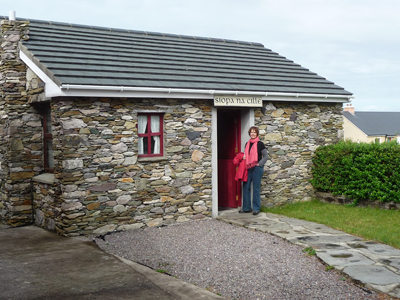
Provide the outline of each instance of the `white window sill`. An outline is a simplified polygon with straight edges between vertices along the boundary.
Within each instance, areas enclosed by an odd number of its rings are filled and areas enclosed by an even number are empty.
[[[165,156],[158,156],[156,157],[138,157],[138,161],[141,162],[152,162],[165,161],[169,159]]]
[[[33,181],[46,184],[54,184],[55,180],[55,178],[54,174],[50,173],[44,173],[33,177],[32,180]]]

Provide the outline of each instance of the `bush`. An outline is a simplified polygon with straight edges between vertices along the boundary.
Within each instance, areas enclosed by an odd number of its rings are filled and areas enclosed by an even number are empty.
[[[313,178],[311,182],[318,191],[329,192],[335,195],[345,195],[354,199],[355,203],[362,199],[400,202],[400,145],[395,142],[377,143],[357,143],[346,141],[337,144],[319,147],[314,154],[312,172]]]

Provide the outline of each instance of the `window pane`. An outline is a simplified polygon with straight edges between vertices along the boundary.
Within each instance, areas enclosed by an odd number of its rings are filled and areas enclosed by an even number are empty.
[[[160,154],[160,137],[158,136],[153,136],[152,139],[152,146],[151,144],[152,150],[152,154]]]
[[[138,118],[138,133],[141,134],[147,133],[147,116],[145,115],[139,115]]]
[[[53,144],[52,140],[47,140],[45,141],[46,145],[45,145],[47,152],[47,168],[54,168],[54,159],[53,148]]]
[[[44,116],[46,125],[45,129],[45,133],[50,134],[52,134],[51,117],[49,109],[48,112],[47,110]]]
[[[144,137],[139,137],[138,146],[138,154],[140,155],[144,154],[143,138]]]
[[[158,115],[152,115],[151,118],[151,131],[152,133],[156,133],[160,132],[160,116]]]
[[[144,154],[148,154],[148,138],[146,137],[139,137],[139,145],[138,154],[140,155]]]
[[[143,153],[140,154],[149,154],[148,149],[148,137],[143,137]]]

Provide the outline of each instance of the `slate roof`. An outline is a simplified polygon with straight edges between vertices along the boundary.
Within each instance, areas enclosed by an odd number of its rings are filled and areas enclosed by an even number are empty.
[[[400,112],[356,112],[353,114],[345,110],[342,115],[346,118],[368,136],[396,136],[400,134]]]
[[[266,48],[262,44],[221,39],[108,28],[18,18],[17,20],[30,21],[30,40],[22,42],[22,51],[58,85],[83,85],[197,89],[239,91],[272,92],[337,95],[353,95],[347,91],[322,77]],[[9,18],[0,16],[0,20]]]

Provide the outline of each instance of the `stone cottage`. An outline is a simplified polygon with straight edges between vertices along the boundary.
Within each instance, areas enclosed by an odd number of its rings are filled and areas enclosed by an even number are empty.
[[[252,124],[260,127],[260,138],[267,146],[270,158],[266,165],[262,185],[262,204],[268,206],[313,198],[315,192],[309,182],[312,155],[317,146],[337,142],[342,128],[342,105],[353,95],[337,85],[266,48],[262,44],[229,40],[97,27],[45,21],[1,17],[0,104],[0,208],[2,221],[14,226],[33,223],[66,236],[80,235],[147,226],[160,226],[218,215],[220,209],[241,207],[241,187],[234,180],[235,169],[232,160],[236,153],[242,151],[248,138],[247,130]]]

